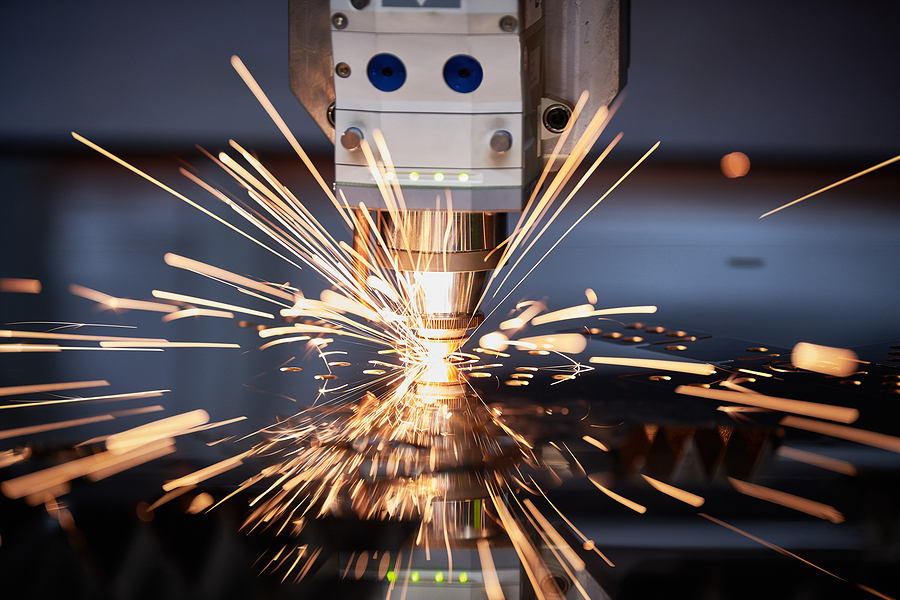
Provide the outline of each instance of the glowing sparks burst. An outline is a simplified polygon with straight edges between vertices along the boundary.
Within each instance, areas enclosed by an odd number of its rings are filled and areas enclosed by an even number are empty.
[[[155,289],[155,301],[132,300],[73,285],[70,292],[111,311],[136,310],[162,313],[164,322],[187,317],[234,318],[235,313],[288,323],[259,327],[260,351],[284,344],[305,344],[308,354],[321,362],[325,371],[314,375],[320,394],[312,406],[258,431],[251,449],[163,484],[164,494],[147,512],[204,482],[258,459],[269,464],[218,501],[206,492],[194,496],[188,512],[203,513],[242,493],[252,496],[243,529],[301,536],[310,521],[328,515],[418,523],[412,546],[445,548],[451,565],[446,578],[453,580],[451,541],[463,537],[457,517],[459,495],[477,503],[478,528],[504,530],[539,598],[544,596],[542,582],[553,579],[525,524],[543,540],[584,597],[588,596],[575,574],[586,566],[530,499],[520,500],[520,490],[542,497],[594,552],[613,563],[552,504],[542,489],[561,477],[532,440],[509,424],[501,408],[485,405],[468,380],[487,377],[515,354],[559,357],[562,365],[520,366],[503,383],[516,389],[536,382],[535,376],[550,373],[555,385],[570,382],[594,368],[571,358],[585,350],[591,330],[520,336],[525,329],[620,315],[656,313],[655,305],[597,308],[597,294],[587,289],[587,303],[549,312],[545,302],[521,301],[495,331],[482,334],[477,349],[465,350],[470,334],[436,336],[418,299],[433,282],[425,271],[404,275],[364,203],[355,208],[333,194],[243,64],[235,57],[233,64],[312,173],[348,227],[371,232],[373,250],[366,256],[335,237],[256,157],[232,140],[232,152],[209,157],[244,190],[246,198],[239,201],[183,169],[182,173],[269,239],[259,240],[81,136],[74,137],[256,243],[293,266],[309,268],[333,287],[313,300],[293,286],[257,281],[193,259],[167,253],[166,264],[220,281],[267,305],[268,311]],[[95,480],[175,452],[175,438],[236,422],[243,417],[212,424],[204,411],[193,411],[138,426],[104,438],[104,452],[3,482],[5,495],[44,505],[62,523],[72,519],[57,502],[77,476]],[[544,253],[516,283],[510,276],[621,138],[618,134],[560,203],[557,199],[614,114],[616,106],[593,115],[582,138],[552,176],[556,155],[551,159],[510,238],[501,247],[504,274],[493,272],[480,304],[507,290],[496,311],[548,254]],[[0,337],[42,341],[0,345],[2,352],[51,352],[74,349],[150,351],[186,347],[238,348],[237,344],[3,329]],[[686,384],[674,389],[679,394],[741,405],[724,407],[738,413],[748,407],[853,423],[858,410],[763,395],[743,386],[734,375],[718,382],[728,391]],[[361,147],[400,237],[417,235],[405,219],[403,195],[384,139],[376,130],[373,149],[364,139]],[[730,478],[737,492],[838,523],[844,518],[833,506]],[[719,376],[725,371],[708,363],[596,356],[589,363],[700,377]],[[264,570],[303,579],[323,549],[296,543],[273,549]],[[789,415],[780,423],[900,452],[897,438]],[[335,373],[354,364],[335,340],[351,340],[376,350],[389,360],[370,360],[362,382],[346,383]],[[0,432],[0,439],[155,412],[159,405],[124,411]],[[836,348],[809,358],[809,348],[800,348],[796,366],[819,371],[857,360]],[[104,380],[0,388],[1,397],[102,387]],[[488,598],[503,597],[487,540],[476,542]],[[705,503],[703,497],[644,475],[649,487],[695,508]],[[28,406],[159,396],[165,389],[122,394],[35,401]],[[612,490],[603,473],[587,477],[606,497],[642,515],[648,508]],[[783,456],[850,474],[852,465],[784,447]],[[656,149],[656,144],[554,242],[551,250]],[[37,293],[41,286],[32,280],[3,279],[0,292]],[[394,585],[403,554],[378,562],[378,577]],[[567,467],[587,475],[568,446],[552,444]],[[25,452],[0,453],[0,467],[27,460]],[[581,440],[604,453],[610,450],[603,440],[586,434]],[[357,579],[367,572],[369,557],[355,557]],[[746,533],[706,515],[700,515],[742,535]],[[420,576],[406,568],[404,585]],[[582,97],[572,116],[577,119],[586,99]],[[49,345],[45,340],[64,341],[72,346]],[[303,370],[283,363],[282,372]]]

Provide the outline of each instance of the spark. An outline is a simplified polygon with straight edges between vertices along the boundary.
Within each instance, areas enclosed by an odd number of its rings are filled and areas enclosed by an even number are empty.
[[[674,361],[651,359],[637,359],[614,357],[590,357],[589,362],[593,364],[599,364],[634,367],[656,370],[661,370],[701,375],[711,375],[715,373],[715,367],[706,363],[698,363],[682,361]]]
[[[10,278],[0,278],[0,292],[13,293],[20,293],[37,294],[41,292],[42,287],[40,281],[32,279]]]
[[[825,423],[803,418],[791,416],[786,416],[780,421],[781,425],[792,427],[843,439],[900,453],[900,438],[888,435],[830,423]]]
[[[119,298],[75,284],[70,284],[69,289],[70,293],[91,300],[114,310],[141,310],[155,312],[171,313],[177,311],[178,307],[173,305],[161,303],[135,300],[123,298]]]
[[[489,542],[483,539],[479,539],[476,544],[482,569],[485,591],[489,600],[506,600],[503,593],[492,557]]]
[[[79,398],[69,398],[57,400],[39,401],[30,401],[19,404],[4,405],[0,405],[0,410],[17,408],[43,406],[94,401],[118,401],[136,399],[141,399],[160,396],[171,390],[152,390],[143,392],[98,396]]]
[[[97,416],[63,421],[13,429],[0,430],[0,440],[50,431],[106,421],[113,420],[113,415],[99,415]]]
[[[238,286],[255,290],[293,303],[295,299],[295,295],[273,286],[255,281],[246,277],[235,274],[220,268],[172,253],[168,253],[164,255],[165,264],[178,268],[191,271],[211,278],[232,283]]]
[[[843,474],[851,476],[857,476],[857,469],[850,463],[842,460],[824,456],[810,452],[787,446],[782,445],[777,449],[776,454],[780,456]]]
[[[700,507],[705,503],[705,499],[699,496],[652,478],[642,473],[642,477],[653,487],[659,491],[676,499],[695,507]]]
[[[5,396],[23,394],[29,394],[46,392],[109,386],[109,382],[105,380],[93,380],[89,381],[69,382],[64,383],[44,384],[6,387],[0,388],[0,396]]]
[[[81,341],[141,341],[164,342],[167,340],[157,338],[142,338],[111,336],[104,336],[47,332],[37,332],[13,330],[0,330],[0,338],[29,339],[45,339],[58,340]]]
[[[840,523],[844,521],[843,515],[833,507],[811,500],[769,488],[728,477],[728,480],[737,491],[743,494],[790,508],[835,523]]]
[[[100,343],[101,348],[106,349],[152,348],[221,348],[240,349],[240,345],[232,343],[192,342],[170,342],[166,341],[160,342],[134,341],[105,341]]]
[[[657,307],[652,305],[646,306],[634,306],[593,310],[593,304],[587,304],[551,312],[532,319],[532,325],[538,325],[565,320],[598,316],[602,316],[624,314],[652,314],[657,312]]]
[[[680,385],[674,391],[679,394],[711,399],[739,404],[749,405],[767,409],[798,414],[837,421],[843,423],[853,423],[858,417],[860,413],[857,409],[768,396],[756,393],[707,389],[698,387]]]
[[[216,308],[269,319],[275,319],[274,315],[260,311],[210,300],[179,294],[158,290],[153,290],[152,295],[157,298],[190,304],[194,304]]]
[[[900,154],[874,166],[834,183],[770,211],[760,216],[759,219],[763,218],[798,203],[802,201],[839,186],[852,180],[872,172],[876,170],[889,165],[900,160]]]
[[[755,536],[749,533],[704,513],[697,513],[702,517],[710,521],[737,533],[782,554],[796,559],[824,573],[842,581],[846,580],[806,560],[791,552]]]
[[[183,318],[203,316],[216,317],[230,319],[234,319],[234,314],[230,312],[195,308],[191,308],[173,312],[163,316],[162,319],[163,322],[168,322]]]
[[[647,510],[646,507],[628,499],[610,490],[601,484],[597,474],[591,474],[588,478],[591,483],[606,495],[628,508],[643,515]]]
[[[583,440],[605,452],[609,451],[608,447],[598,440],[590,436],[586,435],[582,437]]]

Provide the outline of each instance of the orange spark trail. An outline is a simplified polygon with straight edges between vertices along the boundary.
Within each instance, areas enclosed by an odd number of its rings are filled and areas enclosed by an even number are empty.
[[[609,451],[607,447],[601,442],[590,436],[586,435],[582,437],[583,440],[605,452]]]
[[[597,474],[593,474],[588,477],[590,482],[601,491],[605,494],[623,505],[640,514],[644,514],[647,509],[643,506],[619,495],[600,484],[596,475]]]
[[[72,136],[77,140],[131,171],[183,201],[246,238],[286,261],[292,262],[288,259],[230,223],[187,198],[141,170],[74,132],[71,132]]]
[[[846,423],[853,423],[858,417],[860,413],[857,409],[768,396],[756,393],[750,393],[709,389],[682,385],[676,388],[675,392],[680,394],[712,399],[780,411],[816,417]]]
[[[651,359],[637,359],[613,357],[590,357],[589,362],[595,364],[601,364],[632,367],[679,372],[701,375],[711,375],[715,373],[715,367],[705,363],[696,363],[684,361],[674,361]]]
[[[0,330],[0,338],[35,339],[49,339],[60,340],[83,341],[113,341],[117,340],[150,341],[163,342],[167,340],[159,338],[140,338],[116,336],[85,335],[81,334],[69,334],[50,332],[38,332],[11,330]]]
[[[842,581],[846,580],[804,559],[793,553],[742,530],[704,513],[698,513],[698,515],[726,528],[742,535],[754,541],[782,554],[796,559],[824,573]]]
[[[900,438],[894,436],[827,423],[796,417],[786,416],[779,423],[783,425],[831,436],[900,453]]]
[[[177,311],[178,307],[173,305],[161,303],[135,300],[123,298],[119,298],[75,284],[70,284],[69,289],[70,293],[93,301],[106,306],[114,310],[118,309],[131,310],[142,310],[154,312],[162,312],[169,313]]]
[[[594,310],[592,304],[587,304],[551,312],[534,318],[531,322],[535,326],[547,323],[579,318],[585,318],[593,316],[599,316],[623,314],[651,314],[657,312],[657,307],[652,305],[623,307]]]
[[[808,464],[850,476],[857,476],[857,469],[850,463],[842,460],[820,455],[795,448],[786,446],[780,446],[776,452],[777,455]]]
[[[492,557],[489,542],[480,538],[477,542],[477,547],[482,569],[484,587],[489,600],[506,600],[503,593]]]
[[[46,384],[30,385],[6,387],[0,388],[0,396],[6,396],[20,394],[27,394],[56,391],[87,388],[92,387],[103,387],[109,385],[108,381],[102,380],[90,380],[92,381],[69,382],[64,383]]]
[[[840,523],[844,521],[843,515],[833,507],[817,502],[780,491],[753,484],[728,477],[729,481],[736,490],[743,494],[780,505],[824,519],[828,520],[834,523]]]
[[[650,156],[659,146],[662,142],[657,142],[633,165],[597,200],[569,227],[529,270],[498,304],[500,307],[508,298],[546,258],[567,236],[582,221]],[[486,297],[488,289],[486,286],[482,299]],[[493,280],[490,279],[487,284],[489,287]],[[499,287],[494,293],[494,296],[499,291]]]
[[[0,406],[0,410],[7,409],[61,404],[68,403],[94,401],[117,401],[153,397],[157,397],[171,390],[154,390],[150,391],[111,395],[99,396],[80,398],[70,398],[57,400],[30,402],[25,402],[17,404],[4,405]]]
[[[42,290],[40,281],[32,279],[8,278],[0,278],[0,292],[38,294]]]
[[[576,571],[582,571],[586,568],[584,561],[580,559],[568,543],[562,537],[559,533],[529,499],[524,499],[524,505],[528,510],[547,535],[560,550]]]
[[[260,103],[281,132],[304,163],[326,195],[332,202],[340,215],[344,218],[348,226],[352,228],[352,224],[332,193],[330,186],[326,183],[275,108],[239,57],[235,55],[231,57],[231,64]]]
[[[28,435],[72,427],[99,422],[113,420],[113,416],[107,414],[84,418],[32,426],[5,430],[0,430],[0,440],[16,437],[24,435]]]
[[[168,322],[183,318],[205,316],[232,319],[234,318],[234,314],[230,312],[206,309],[191,308],[189,309],[181,310],[167,314],[162,317],[162,322]]]
[[[221,348],[240,349],[240,345],[231,343],[184,342],[171,342],[165,341],[160,343],[137,341],[111,341],[107,342],[100,342],[101,348],[108,349],[147,348]]]
[[[157,298],[192,304],[196,304],[246,314],[271,319],[276,318],[272,314],[238,306],[219,302],[175,293],[158,290],[152,290],[152,295]]]
[[[171,253],[164,254],[164,260],[168,265],[190,271],[216,279],[229,282],[239,286],[251,289],[283,299],[293,303],[295,299],[294,295],[274,286],[265,284],[205,263]]]
[[[699,496],[680,489],[642,474],[642,477],[653,487],[659,491],[683,502],[695,507],[700,507],[705,503],[705,499]]]
[[[834,188],[843,184],[900,160],[900,154],[886,161],[857,173],[835,183],[829,185],[814,192],[761,215],[759,219],[763,218],[826,191]]]

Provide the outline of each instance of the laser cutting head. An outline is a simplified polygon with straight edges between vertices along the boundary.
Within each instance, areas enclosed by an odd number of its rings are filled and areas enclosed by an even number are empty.
[[[572,109],[583,90],[591,92],[585,110],[590,114],[611,102],[624,85],[627,60],[627,1],[607,0],[585,3],[568,0],[519,1],[433,0],[292,0],[290,4],[290,61],[292,90],[335,145],[335,189],[350,207],[381,211],[380,230],[403,275],[416,291],[416,310],[425,316],[424,335],[461,338],[466,329],[478,324],[475,310],[487,273],[496,266],[500,253],[490,253],[506,236],[504,213],[521,210],[560,135],[569,127],[571,133],[559,150],[563,156],[573,147],[585,123],[572,123]],[[355,232],[355,249],[364,255],[373,238],[371,232]]]

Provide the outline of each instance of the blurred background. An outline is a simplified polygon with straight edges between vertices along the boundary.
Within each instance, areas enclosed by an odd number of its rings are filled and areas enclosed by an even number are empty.
[[[898,154],[900,147],[900,38],[896,33],[900,7],[890,0],[861,3],[763,0],[751,3],[632,1],[628,96],[599,145],[623,130],[625,138],[573,204],[566,227],[657,140],[661,148],[562,243],[508,301],[545,298],[551,310],[584,302],[584,288],[595,289],[601,306],[654,304],[660,308],[651,323],[788,349],[802,341],[847,348],[900,341],[900,162],[759,221],[759,215]],[[276,368],[298,351],[257,352],[254,332],[217,319],[183,320],[163,325],[156,313],[98,313],[91,302],[68,293],[72,283],[121,297],[149,299],[153,288],[241,304],[247,298],[210,280],[165,266],[163,254],[170,251],[260,279],[292,283],[316,298],[325,283],[282,262],[183,203],[79,144],[69,133],[75,130],[215,211],[214,199],[176,172],[185,163],[209,179],[228,183],[194,146],[227,151],[230,137],[254,152],[343,239],[350,238],[307,172],[229,64],[230,55],[239,54],[329,181],[331,146],[288,89],[287,1],[142,2],[40,0],[0,5],[0,277],[40,279],[40,295],[0,293],[1,322],[58,321],[136,326],[140,336],[242,344],[242,350],[6,355],[0,362],[0,386],[107,378],[117,392],[170,388],[165,406],[176,412],[204,407],[214,420],[248,415],[247,433],[315,397],[314,369],[284,374]],[[84,542],[79,548],[39,513],[3,499],[0,523],[0,554],[8,575],[34,597],[49,597],[64,589],[74,597],[287,597],[295,592],[253,577],[252,552],[235,532],[238,515],[177,516],[153,530],[134,516],[133,503],[159,494],[159,480],[125,474],[83,503]],[[798,563],[694,520],[651,519],[614,528],[599,503],[594,516],[624,565],[616,574],[625,597],[662,598],[665,591],[707,599],[771,595],[789,598],[847,597],[851,593]],[[900,466],[882,450],[858,459],[878,466],[842,508],[858,515],[853,523],[792,530],[762,514],[757,524],[790,548],[809,549],[897,590],[887,574],[900,558],[900,508],[892,487]],[[747,154],[752,164],[745,177],[727,178],[719,160],[735,150]],[[182,460],[203,465],[228,455],[199,443],[183,450]],[[37,437],[36,443],[62,447],[96,434],[84,430]],[[47,413],[0,414],[3,429],[49,420]],[[864,409],[892,416],[883,398]],[[196,551],[179,550],[191,526]],[[597,496],[573,489],[592,508]],[[47,565],[56,565],[54,580],[42,576]],[[12,438],[2,450],[29,441]],[[898,427],[885,418],[884,433]],[[51,418],[76,418],[55,410]]]

